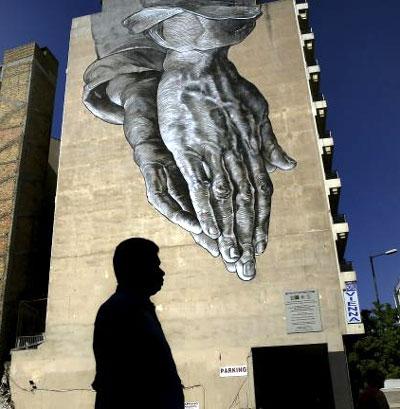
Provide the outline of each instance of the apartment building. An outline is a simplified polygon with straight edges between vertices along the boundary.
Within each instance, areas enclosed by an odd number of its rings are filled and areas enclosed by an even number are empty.
[[[107,124],[87,111],[81,102],[84,71],[96,58],[90,15],[75,19],[72,25],[52,254],[45,342],[37,349],[12,352],[12,377],[20,387],[13,386],[13,395],[19,409],[46,409],[93,408],[95,395],[91,387],[95,369],[92,347],[93,325],[98,308],[115,289],[112,262],[113,251],[120,241],[133,236],[146,237],[158,243],[163,268],[166,272],[164,288],[153,300],[174,356],[185,390],[186,407],[214,409],[231,408],[265,408],[279,397],[283,408],[287,398],[301,387],[325,408],[351,409],[352,403],[343,337],[363,332],[357,296],[356,273],[344,256],[350,227],[344,215],[338,214],[341,182],[337,172],[332,169],[334,142],[332,134],[326,127],[328,105],[320,90],[320,79],[323,72],[316,59],[315,37],[309,25],[308,4],[287,0],[266,3],[253,33],[244,41],[230,50],[230,57],[242,75],[256,85],[269,102],[271,122],[282,146],[298,161],[298,167],[289,173],[277,172],[271,174],[275,188],[268,249],[257,261],[257,277],[247,283],[226,272],[221,261],[213,258],[193,242],[189,234],[173,225],[148,205],[142,176],[132,161],[132,153],[124,138],[122,127]],[[122,0],[104,0],[103,13],[110,13],[127,5]],[[129,340],[120,347],[129,350]],[[30,395],[20,388],[34,391]]]

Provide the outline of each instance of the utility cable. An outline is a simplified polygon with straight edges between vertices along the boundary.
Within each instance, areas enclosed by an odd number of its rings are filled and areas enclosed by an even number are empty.
[[[86,388],[82,388],[62,389],[54,389],[38,388],[34,382],[30,380],[31,389],[26,388],[19,385],[14,379],[10,377],[10,381],[21,390],[26,392],[33,393],[37,391],[51,392],[62,393],[74,392],[79,391],[83,391],[95,393],[96,392],[92,389]]]
[[[239,388],[239,389],[234,398],[228,409],[233,409],[237,404],[238,406],[240,402],[239,397],[240,393],[242,390],[244,386],[248,381],[248,377],[249,375],[247,372],[247,376],[246,378],[242,383]],[[247,366],[247,370],[249,370],[249,360],[251,357],[251,353],[247,356],[246,360]],[[248,394],[247,396],[247,407],[248,405]]]
[[[203,403],[204,409],[206,409],[206,392],[205,387],[201,384],[195,384],[197,385],[185,386],[183,384],[183,388],[184,390],[188,390],[197,388],[201,388],[203,392]]]

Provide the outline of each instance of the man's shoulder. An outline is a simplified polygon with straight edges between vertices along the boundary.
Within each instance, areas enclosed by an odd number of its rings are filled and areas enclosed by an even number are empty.
[[[127,304],[129,304],[129,298],[120,293],[116,292],[115,292],[100,306],[99,311],[106,311],[110,309],[111,308],[115,308],[119,306],[123,306]]]
[[[97,314],[97,317],[115,317],[121,315],[129,314],[132,318],[143,315],[144,309],[142,303],[135,299],[135,297],[131,297],[125,293],[117,291],[108,298],[100,307]]]

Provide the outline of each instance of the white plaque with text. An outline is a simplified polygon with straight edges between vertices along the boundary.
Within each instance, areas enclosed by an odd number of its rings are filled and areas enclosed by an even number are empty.
[[[287,333],[296,333],[317,332],[322,331],[322,326],[320,310],[319,295],[318,291],[314,290],[307,290],[303,291],[287,292],[285,294],[286,317],[287,325]]]
[[[185,402],[185,409],[200,409],[200,403],[198,402]]]

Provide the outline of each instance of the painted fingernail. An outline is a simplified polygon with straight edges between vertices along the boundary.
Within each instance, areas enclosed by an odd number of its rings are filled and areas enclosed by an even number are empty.
[[[289,164],[293,166],[297,165],[297,161],[292,158],[286,154],[286,160]]]
[[[214,236],[219,234],[219,232],[218,228],[217,228],[213,226],[208,229],[209,233],[209,234]]]
[[[230,256],[232,259],[236,259],[240,257],[240,253],[239,252],[236,248],[232,247],[230,249]]]
[[[254,276],[255,274],[255,265],[253,261],[248,261],[250,262],[245,263],[243,271],[243,274],[244,276],[249,278]]]
[[[202,230],[201,226],[197,223],[196,222],[192,222],[191,221],[190,226],[189,232],[190,231],[195,234],[201,234]]]
[[[263,254],[266,248],[266,243],[264,242],[259,242],[256,247],[256,251],[257,255],[259,255]]]

